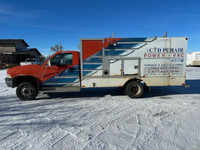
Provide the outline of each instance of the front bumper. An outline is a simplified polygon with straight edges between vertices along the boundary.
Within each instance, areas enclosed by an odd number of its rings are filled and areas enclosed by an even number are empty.
[[[13,87],[13,79],[11,78],[5,78],[5,81],[8,87]]]

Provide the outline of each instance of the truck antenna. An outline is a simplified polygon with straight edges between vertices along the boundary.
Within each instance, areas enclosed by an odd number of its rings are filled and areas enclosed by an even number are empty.
[[[61,52],[63,49],[62,42],[60,42],[60,45],[59,48]]]
[[[164,37],[167,37],[167,33],[166,31]]]
[[[112,34],[112,38],[114,38],[114,31]]]

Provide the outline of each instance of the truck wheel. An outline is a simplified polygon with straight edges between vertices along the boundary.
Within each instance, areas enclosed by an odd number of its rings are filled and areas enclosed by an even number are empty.
[[[17,86],[16,93],[19,99],[24,100],[34,100],[38,94],[38,92],[35,86],[32,84],[28,82],[23,82],[21,83]]]
[[[144,89],[143,85],[139,82],[135,81],[132,81],[128,83],[125,88],[125,94],[126,94],[131,98],[138,98],[142,96],[144,91]]]

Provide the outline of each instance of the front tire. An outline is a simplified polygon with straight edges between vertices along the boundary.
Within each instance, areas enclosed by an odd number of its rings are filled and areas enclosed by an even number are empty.
[[[38,94],[38,90],[36,88],[32,83],[28,82],[23,82],[21,83],[17,86],[16,93],[19,99],[24,100],[34,100]]]
[[[131,98],[138,98],[142,96],[144,92],[144,87],[140,82],[136,81],[132,81],[128,83],[125,87],[125,94],[126,94]]]

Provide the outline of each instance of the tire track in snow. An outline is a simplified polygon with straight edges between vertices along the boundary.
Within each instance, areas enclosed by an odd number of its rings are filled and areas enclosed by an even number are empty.
[[[130,105],[126,106],[128,105],[123,106],[123,108],[120,105],[120,104],[114,108],[110,111],[109,110],[109,115],[113,116],[112,117],[108,116],[108,117],[101,119],[103,120],[98,120],[98,122],[94,123],[96,124],[92,126],[92,131],[94,131],[96,132],[94,136],[93,137],[93,142],[96,141],[98,141],[97,137],[101,134],[102,130],[107,131],[111,128],[113,129],[111,130],[117,130],[130,136],[134,139],[134,135],[120,129],[116,126],[117,122],[122,122],[136,115],[132,112],[137,112],[139,108],[140,109],[142,110],[144,109],[140,107],[136,107],[136,109],[133,107],[132,109],[132,106],[135,106],[135,104]],[[114,111],[112,110],[116,110],[119,105],[122,109],[118,110],[117,109],[117,113]],[[102,125],[104,128],[103,130],[101,127]],[[113,114],[115,114],[114,118],[113,115]]]
[[[138,127],[136,136],[134,137],[137,138],[138,138],[141,132],[141,121],[140,114],[135,115],[137,116],[137,127]]]
[[[51,132],[55,131],[57,127],[53,126],[49,126],[49,127],[42,128],[42,130],[38,127],[35,128],[34,126],[31,127],[30,125],[29,128],[33,128],[31,129],[35,132],[31,132],[28,136],[26,136],[25,140],[20,143],[24,145],[29,145],[30,149],[29,147],[30,150],[32,149],[36,149],[40,147],[42,145],[43,148],[48,148],[49,146],[49,144],[45,141],[47,137],[48,136],[52,133]]]

